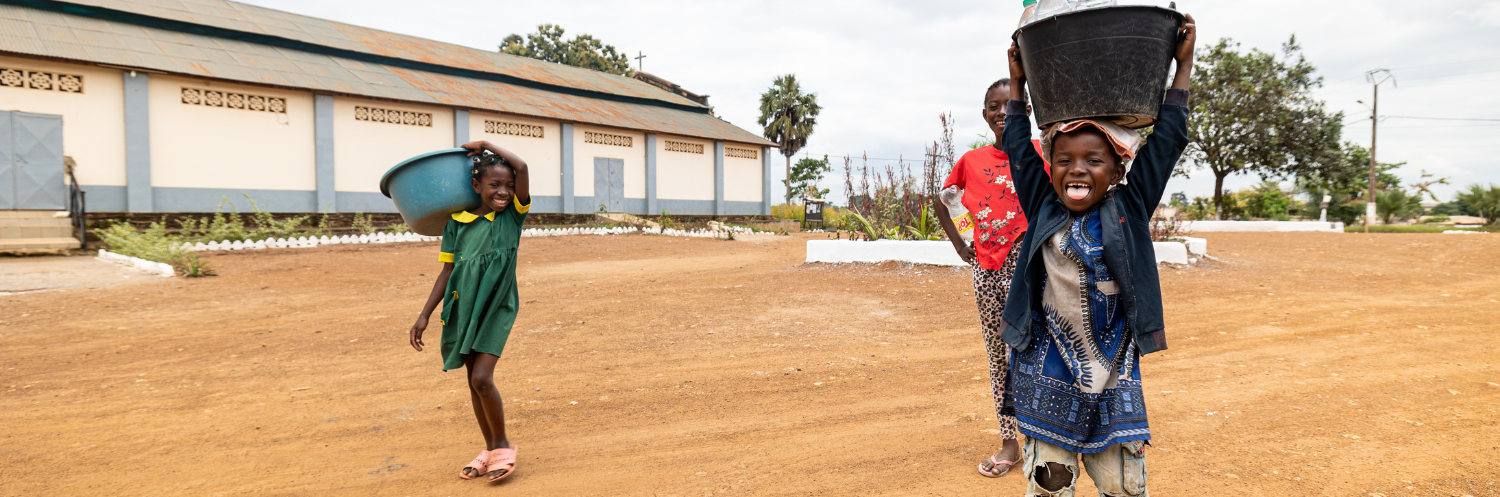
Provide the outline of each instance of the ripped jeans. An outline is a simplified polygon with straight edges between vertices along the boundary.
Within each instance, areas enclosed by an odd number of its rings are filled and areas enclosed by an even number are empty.
[[[1145,441],[1134,441],[1112,445],[1097,454],[1081,454],[1083,466],[1098,489],[1100,497],[1149,497],[1146,486],[1147,476],[1144,451]],[[1025,475],[1028,482],[1026,497],[1074,497],[1078,474],[1080,454],[1028,436],[1023,446]],[[1071,481],[1066,486],[1050,491],[1040,485],[1037,480],[1038,474],[1048,472],[1048,463],[1056,463],[1067,468],[1072,474]]]

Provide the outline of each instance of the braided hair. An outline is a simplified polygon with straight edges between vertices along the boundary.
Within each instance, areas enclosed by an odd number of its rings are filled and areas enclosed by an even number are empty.
[[[471,175],[474,180],[480,180],[488,169],[498,166],[507,168],[511,167],[508,161],[498,155],[485,151],[479,155],[473,156],[471,160],[472,162]]]

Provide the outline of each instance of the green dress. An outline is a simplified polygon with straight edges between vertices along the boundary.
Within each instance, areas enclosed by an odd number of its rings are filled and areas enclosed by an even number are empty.
[[[444,371],[463,367],[467,356],[479,352],[500,356],[517,315],[519,300],[516,275],[516,256],[523,225],[529,205],[520,205],[513,200],[511,208],[481,216],[462,211],[453,214],[443,233],[439,261],[455,263],[447,286],[440,319],[442,325],[441,350]]]

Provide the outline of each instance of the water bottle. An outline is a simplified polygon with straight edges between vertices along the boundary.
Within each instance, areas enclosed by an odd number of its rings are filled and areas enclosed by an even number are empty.
[[[1116,6],[1116,0],[1078,0],[1076,7],[1077,10],[1105,7],[1111,7]]]
[[[972,243],[974,229],[976,224],[966,207],[964,207],[961,201],[964,192],[956,186],[950,186],[939,193],[940,198],[948,208],[948,215],[960,236],[966,243]]]
[[[1040,0],[1035,13],[1035,19],[1038,20],[1064,13],[1072,11],[1076,6],[1076,0]]]
[[[1037,0],[1023,0],[1023,12],[1018,27],[1025,25],[1032,21],[1037,9]]]

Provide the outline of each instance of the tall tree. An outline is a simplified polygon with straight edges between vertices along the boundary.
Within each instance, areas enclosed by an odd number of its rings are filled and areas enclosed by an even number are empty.
[[[830,190],[825,188],[819,189],[818,184],[831,169],[829,159],[826,154],[822,159],[815,159],[808,157],[801,159],[794,164],[790,175],[791,189],[794,198],[813,198],[822,199]]]
[[[761,95],[759,124],[764,127],[763,137],[777,144],[787,163],[786,202],[790,203],[793,196],[791,174],[792,170],[791,158],[806,145],[808,137],[812,134],[821,108],[817,102],[816,93],[804,94],[794,74],[787,74],[776,78],[770,88]]]
[[[563,40],[564,28],[551,24],[540,24],[536,33],[525,35],[514,34],[507,36],[499,47],[499,52],[621,75],[630,75],[635,72],[630,68],[629,59],[625,54],[617,52],[613,45],[607,45],[587,34],[581,34],[570,40]]]
[[[1338,144],[1342,129],[1342,113],[1327,114],[1322,103],[1311,96],[1311,90],[1321,85],[1321,78],[1313,76],[1315,68],[1307,63],[1294,36],[1282,46],[1281,57],[1254,49],[1241,54],[1238,44],[1226,38],[1214,45],[1200,50],[1192,79],[1193,117],[1189,129],[1191,143],[1175,174],[1187,177],[1194,169],[1207,168],[1215,175],[1214,205],[1217,211],[1223,206],[1223,179],[1231,174],[1258,173],[1264,179],[1311,173],[1343,166]]]
[[[1493,223],[1500,219],[1500,186],[1473,184],[1465,191],[1460,192],[1457,196],[1457,200],[1465,204],[1467,208],[1485,218],[1487,223]]]

